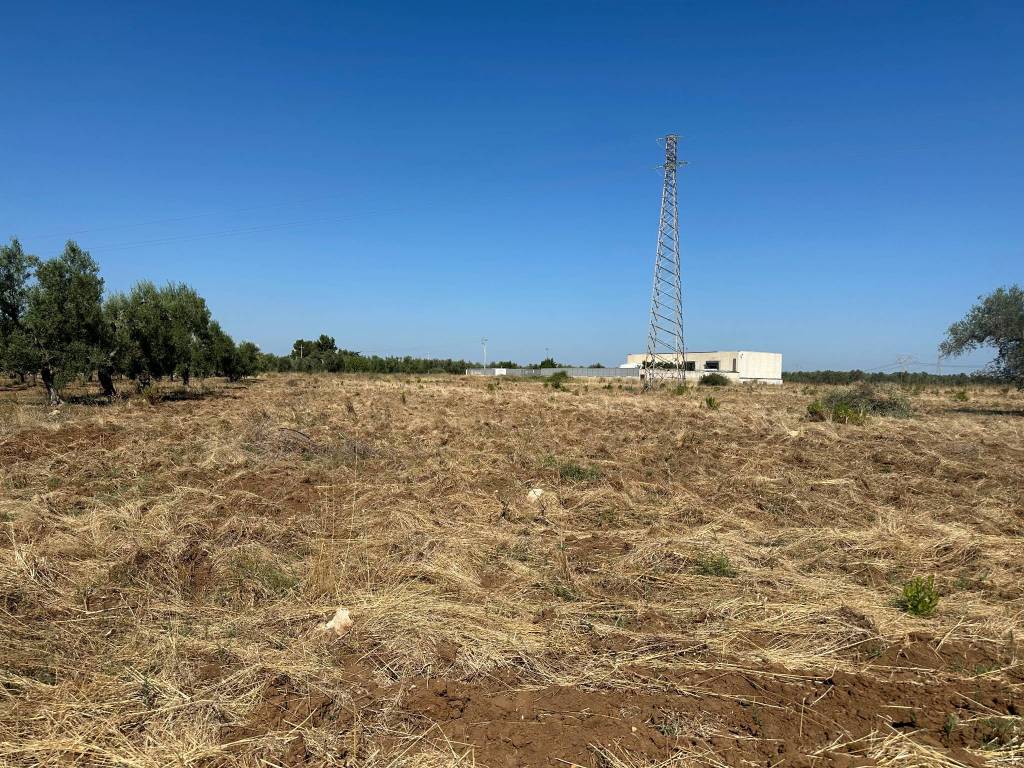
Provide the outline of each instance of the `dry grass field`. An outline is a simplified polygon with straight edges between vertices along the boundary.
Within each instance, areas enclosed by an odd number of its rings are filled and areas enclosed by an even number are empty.
[[[974,389],[965,402],[938,388],[911,394],[912,418],[875,417],[862,426],[807,420],[814,387],[718,389],[719,408],[708,408],[704,392],[646,394],[590,381],[552,390],[537,383],[446,377],[277,376],[238,385],[208,384],[202,396],[46,408],[38,391],[0,391],[0,765],[7,766],[665,766],[1010,766],[1024,762],[1024,393]],[[899,608],[900,589],[915,576],[933,576],[941,597],[933,616],[917,617]],[[355,623],[342,638],[319,628],[343,605]]]

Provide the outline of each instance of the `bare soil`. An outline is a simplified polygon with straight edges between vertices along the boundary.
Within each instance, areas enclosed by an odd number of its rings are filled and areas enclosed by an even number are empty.
[[[0,391],[0,766],[101,766],[662,766],[1024,766],[1024,394],[975,388],[965,404],[941,388],[910,392],[914,417],[872,419],[862,426],[807,421],[806,408],[822,387],[726,388],[715,392],[721,407],[709,411],[700,392],[642,394],[617,384],[573,381],[562,391],[524,382],[449,377],[277,376],[239,385],[212,383],[153,405],[141,399],[49,409],[31,387]],[[934,616],[918,617],[899,609],[900,590],[914,576],[932,576],[941,596]],[[341,639],[318,629],[341,606],[349,607],[355,627]]]

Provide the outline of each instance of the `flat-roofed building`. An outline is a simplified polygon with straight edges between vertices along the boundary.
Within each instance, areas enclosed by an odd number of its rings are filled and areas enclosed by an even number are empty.
[[[713,352],[685,352],[685,379],[696,381],[710,373],[719,373],[736,383],[751,383],[782,384],[782,353],[747,351],[715,351]],[[620,367],[640,368],[649,357],[646,353],[628,355],[625,365]],[[658,363],[674,364],[675,359],[674,355],[658,354]]]

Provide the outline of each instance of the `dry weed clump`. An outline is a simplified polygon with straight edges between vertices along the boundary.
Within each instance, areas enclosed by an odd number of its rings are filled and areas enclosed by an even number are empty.
[[[808,397],[829,399],[832,387],[727,388],[716,410],[695,397],[565,382],[561,392],[538,383],[447,377],[273,376],[243,385],[209,383],[199,394],[47,409],[30,389],[0,394],[0,765],[193,766],[604,765],[1010,766],[1024,759],[1020,705],[1024,603],[1024,394],[978,387],[965,402],[940,391],[903,392],[915,419],[869,418],[860,428],[805,418]],[[341,605],[348,611],[344,632],[324,632]]]

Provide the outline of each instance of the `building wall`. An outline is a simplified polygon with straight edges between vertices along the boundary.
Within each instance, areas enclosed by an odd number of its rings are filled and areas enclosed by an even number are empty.
[[[778,353],[743,351],[714,351],[710,352],[686,352],[685,358],[688,365],[693,364],[694,371],[688,372],[687,378],[696,378],[708,372],[716,370],[734,381],[747,382],[761,381],[767,383],[780,384],[782,380],[782,355]],[[629,354],[625,365],[632,366],[640,366],[647,358],[647,354]],[[674,362],[674,355],[658,355],[659,360],[668,363]]]
[[[752,379],[761,380],[781,381],[782,375],[782,355],[778,353],[758,352],[745,352],[738,352],[740,358],[739,369],[741,379],[748,380]]]

